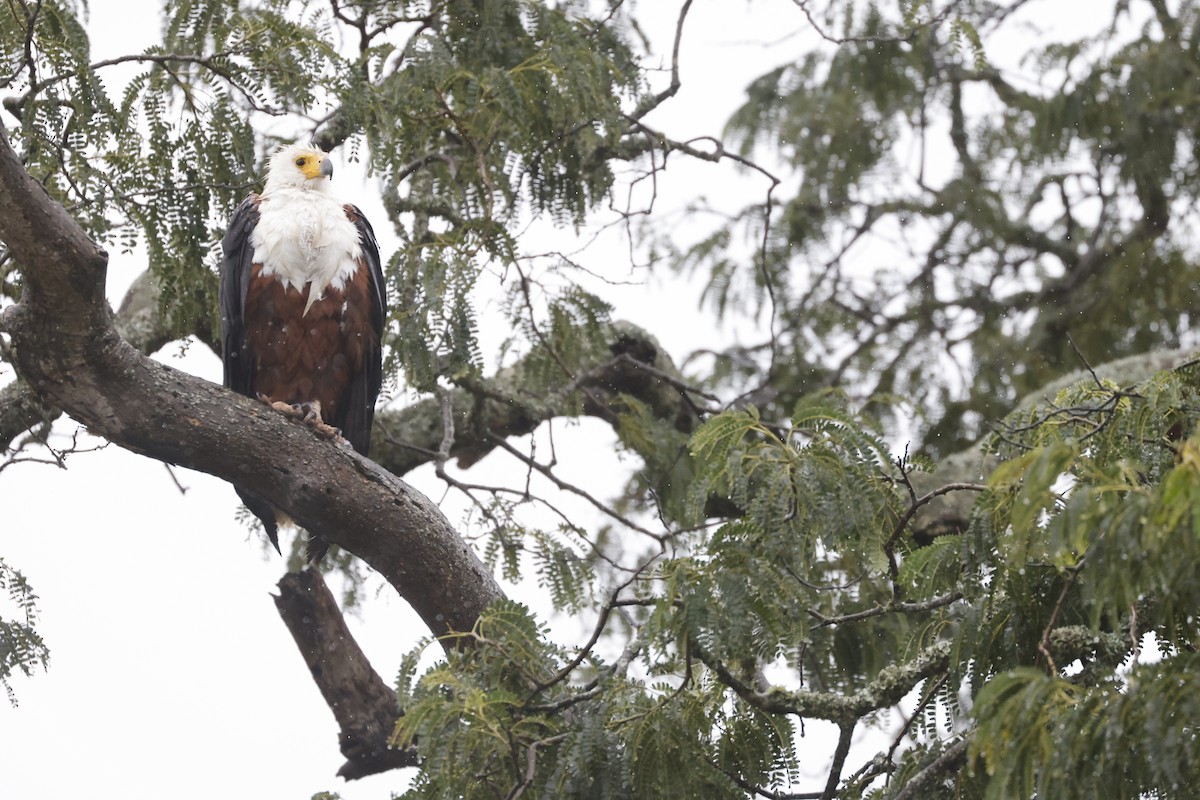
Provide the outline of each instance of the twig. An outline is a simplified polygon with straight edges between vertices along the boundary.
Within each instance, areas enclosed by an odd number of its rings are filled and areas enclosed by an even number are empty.
[[[682,86],[679,71],[679,55],[684,24],[693,0],[685,0],[680,10],[677,20],[672,52],[671,82],[667,87],[645,102],[629,116],[634,121],[640,120],[648,113],[676,94]]]
[[[1104,385],[1099,378],[1093,367],[1077,346],[1069,332],[1065,336],[1072,349],[1091,375],[1098,388],[1105,389]]]
[[[908,800],[925,796],[924,792],[925,786],[942,773],[953,768],[965,759],[970,742],[964,738],[950,745],[938,757],[905,783],[904,787],[890,800]]]
[[[908,509],[897,522],[883,548],[888,559],[889,577],[893,584],[893,592],[898,598],[900,594],[898,581],[899,575],[899,564],[895,552],[895,546],[918,510],[940,496],[956,491],[970,491],[981,492],[986,490],[986,485],[966,482],[957,482],[947,484],[912,500]],[[915,497],[915,491],[911,484],[906,470],[901,469],[901,480],[907,486],[910,497]]]
[[[861,611],[835,617],[828,617],[823,615],[814,608],[808,609],[808,613],[818,621],[817,628],[851,623],[891,613],[919,613],[932,610],[950,605],[963,598],[962,592],[954,591],[925,601],[913,602],[892,602]]]
[[[850,747],[857,719],[841,723],[838,743],[833,758],[824,792],[820,795],[820,800],[833,800],[837,793],[837,789]]]
[[[751,783],[740,776],[726,769],[720,770],[732,781],[740,787],[768,800],[819,800],[822,796],[823,792],[808,792],[794,793],[776,792]]]
[[[181,484],[171,464],[163,462],[163,465],[166,469],[172,481],[181,495],[186,495],[188,489]]]
[[[579,653],[554,676],[546,681],[539,681],[531,691],[529,699],[548,688],[557,684],[569,677],[572,672],[579,666],[591,651],[601,636],[611,613],[617,605],[620,594],[642,575],[645,569],[657,560],[656,556],[646,561],[627,579],[611,591],[608,600],[602,608],[597,622],[589,639],[580,649]]]
[[[553,473],[551,469],[529,457],[515,448],[504,438],[488,433],[484,437],[487,442],[509,453],[550,480],[558,488],[581,497],[603,513],[633,530],[653,538],[661,544],[667,539],[667,534],[657,534],[634,522],[581,488],[563,480]]]
[[[1058,670],[1049,648],[1049,640],[1058,616],[1064,606],[1066,597],[1075,577],[1083,567],[1086,561],[1086,554],[1075,566],[1068,571],[1063,586],[1037,647],[1040,654],[1045,658],[1051,675],[1056,675]]]
[[[836,37],[831,35],[817,22],[808,6],[809,0],[793,0],[794,4],[802,10],[814,31],[826,41],[836,44],[858,43],[909,42],[913,41],[922,30],[939,24],[947,18],[956,3],[950,3],[939,13],[925,22],[914,25],[910,31],[904,36],[870,36]]]
[[[537,752],[539,748],[556,744],[566,739],[570,734],[564,733],[533,742],[528,747],[526,753],[526,770],[522,782],[513,787],[506,796],[506,800],[516,800],[523,795],[526,790],[533,782],[536,775],[537,757]]]

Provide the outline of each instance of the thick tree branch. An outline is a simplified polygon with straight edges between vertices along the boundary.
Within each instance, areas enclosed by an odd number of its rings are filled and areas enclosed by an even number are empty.
[[[151,272],[147,269],[133,282],[114,318],[117,333],[135,349],[147,355],[155,352],[176,338],[177,334],[164,325],[160,310],[160,293]],[[17,380],[0,389],[0,449],[8,448],[14,439],[35,425],[58,419],[62,411],[56,407],[42,403],[23,380]],[[198,320],[197,329],[191,332],[216,351],[219,344],[208,320]]]
[[[16,438],[38,425],[56,420],[61,414],[61,409],[40,402],[24,382],[18,379],[0,389],[0,451],[8,450]]]
[[[962,738],[948,745],[941,754],[905,783],[898,793],[894,795],[893,800],[908,800],[908,798],[919,798],[932,783],[948,773],[959,770],[966,761],[970,744],[970,738]]]
[[[22,265],[25,288],[21,303],[5,309],[0,325],[10,335],[17,370],[43,403],[59,406],[97,434],[127,449],[234,481],[289,512],[298,523],[349,550],[381,573],[410,603],[434,633],[469,630],[484,607],[503,596],[499,586],[430,500],[375,464],[291,422],[264,405],[145,358],[118,335],[104,293],[107,256],[25,170],[4,135],[0,133],[0,236]]]
[[[946,670],[950,663],[951,641],[945,640],[933,644],[920,652],[912,661],[883,668],[874,680],[853,694],[804,690],[790,690],[779,687],[770,687],[765,690],[752,686],[735,676],[727,666],[692,643],[692,647],[698,658],[716,674],[720,681],[752,706],[766,712],[829,720],[841,725],[852,722],[872,712],[895,705],[921,681]]]
[[[395,694],[372,668],[349,630],[333,596],[318,571],[310,569],[300,572],[289,572],[278,582],[279,594],[274,599],[280,615],[293,637],[315,682],[340,726],[340,749],[347,760],[336,774],[350,780],[400,767],[417,766],[416,751],[389,749],[388,742],[400,712]]]
[[[497,439],[529,434],[541,424],[556,417],[577,415],[578,397],[583,395],[582,414],[612,421],[625,407],[621,395],[633,396],[662,420],[668,421],[678,430],[689,433],[700,422],[702,411],[691,398],[699,393],[687,388],[673,362],[649,333],[628,323],[614,322],[606,329],[608,358],[582,365],[573,377],[564,373],[560,383],[534,395],[524,389],[528,384],[523,360],[487,379],[478,379],[450,392],[455,438],[449,454],[467,468],[495,449]],[[429,398],[399,410],[377,415],[371,450],[376,462],[399,475],[434,459],[443,438],[442,408],[439,398]]]
[[[704,397],[685,385],[676,366],[651,335],[634,325],[618,321],[607,327],[609,358],[583,365],[574,381],[564,376],[562,383],[536,398],[521,390],[526,378],[522,361],[494,376],[451,391],[456,434],[451,453],[465,468],[494,449],[493,438],[526,435],[551,418],[574,414],[573,393],[587,389],[584,414],[610,419],[621,407],[620,394],[632,395],[681,430],[692,431],[702,413],[691,396]],[[442,431],[441,409],[437,398],[430,398],[399,409],[378,412],[372,443],[373,460],[395,475],[402,475],[431,460],[440,443]],[[135,349],[149,356],[177,337],[162,322],[159,291],[149,270],[135,279],[114,318],[117,333]],[[63,413],[56,407],[40,402],[24,381],[18,380],[0,389],[0,448],[8,447],[15,438],[41,422],[56,420]],[[200,320],[193,334],[216,352],[219,344],[208,320]]]
[[[1081,381],[1111,380],[1126,388],[1148,380],[1157,373],[1180,366],[1196,354],[1191,348],[1155,351],[1112,361],[1090,369],[1079,369],[1054,381],[1027,395],[1018,405],[1016,410],[1029,410],[1052,399],[1059,391]],[[967,529],[977,494],[970,491],[948,492],[932,499],[913,515],[911,527],[917,543],[928,543],[939,536],[961,532]],[[909,473],[909,478],[915,491],[924,494],[937,491],[948,485],[984,481],[998,463],[997,457],[984,453],[977,442],[969,448],[940,459],[934,471]]]

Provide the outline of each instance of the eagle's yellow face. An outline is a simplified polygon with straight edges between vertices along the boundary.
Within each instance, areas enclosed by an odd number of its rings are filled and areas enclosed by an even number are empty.
[[[333,176],[333,164],[328,155],[315,147],[293,144],[281,148],[272,156],[268,168],[268,185],[318,188],[322,186],[322,181]]]
[[[307,179],[314,180],[332,176],[332,163],[327,164],[328,159],[325,155],[315,150],[305,150],[294,155],[292,159],[293,164]]]

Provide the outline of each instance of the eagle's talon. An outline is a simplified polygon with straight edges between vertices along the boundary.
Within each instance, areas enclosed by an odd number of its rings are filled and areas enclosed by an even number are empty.
[[[341,438],[341,431],[337,428],[327,424],[318,420],[316,423],[310,423],[309,426],[313,431],[322,436],[327,438],[336,440]]]
[[[290,419],[303,420],[305,417],[305,411],[297,404],[292,404],[280,401],[270,401],[264,398],[264,402],[268,402],[271,408],[281,413]]]
[[[312,401],[299,404],[295,406],[301,417],[302,422],[310,427],[318,429],[325,424],[321,412],[321,405],[319,401]]]

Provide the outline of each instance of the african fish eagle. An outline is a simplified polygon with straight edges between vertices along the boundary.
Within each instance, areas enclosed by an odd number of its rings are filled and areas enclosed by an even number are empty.
[[[318,429],[336,428],[357,452],[367,455],[375,405],[382,383],[381,338],[387,311],[379,248],[370,224],[357,206],[340,204],[328,190],[334,167],[327,154],[313,147],[296,144],[280,147],[271,157],[262,194],[250,194],[233,213],[224,238],[220,283],[220,304],[225,385],[246,396],[257,398],[301,417]],[[262,497],[235,486],[246,507],[260,519],[272,544],[278,552],[278,524],[288,519]],[[309,561],[320,561],[329,544],[315,536],[309,543]]]

